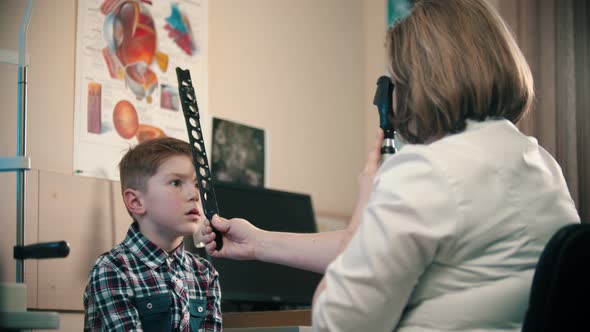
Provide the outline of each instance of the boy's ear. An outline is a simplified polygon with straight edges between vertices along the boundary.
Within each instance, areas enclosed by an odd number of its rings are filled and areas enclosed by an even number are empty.
[[[129,212],[135,215],[141,215],[145,214],[145,207],[141,196],[141,192],[134,189],[128,188],[123,191],[123,198],[125,205]]]

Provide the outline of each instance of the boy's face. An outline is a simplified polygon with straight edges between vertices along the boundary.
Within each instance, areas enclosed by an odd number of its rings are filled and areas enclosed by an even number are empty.
[[[165,240],[173,240],[179,237],[195,233],[203,222],[204,215],[197,186],[197,180],[191,158],[179,154],[168,159],[160,165],[157,172],[147,182],[146,191],[141,194],[142,199],[145,209],[145,213],[142,217],[140,223],[152,230],[160,237]]]

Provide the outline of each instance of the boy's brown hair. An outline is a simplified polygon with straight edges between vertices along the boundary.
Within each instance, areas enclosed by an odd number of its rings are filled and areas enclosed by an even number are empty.
[[[137,145],[129,149],[122,158],[119,164],[121,187],[122,194],[126,189],[130,188],[142,191],[146,190],[148,179],[156,173],[160,165],[171,157],[181,155],[192,158],[190,146],[187,142],[171,137],[163,137],[152,139]]]
[[[465,129],[467,119],[482,121],[488,117],[502,117],[516,124],[531,107],[534,96],[532,76],[528,65],[509,30],[496,11],[484,0],[415,0],[411,14],[389,29],[387,33],[387,45],[394,84],[396,127],[399,133],[410,143],[423,143],[433,138],[440,138],[448,134],[460,132]]]

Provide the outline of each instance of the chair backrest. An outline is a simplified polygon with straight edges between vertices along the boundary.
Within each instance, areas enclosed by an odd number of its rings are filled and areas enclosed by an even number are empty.
[[[590,331],[590,224],[574,224],[565,226],[558,231],[550,240],[546,246],[540,258],[534,275],[529,302],[529,306],[523,325],[522,332],[569,331]]]

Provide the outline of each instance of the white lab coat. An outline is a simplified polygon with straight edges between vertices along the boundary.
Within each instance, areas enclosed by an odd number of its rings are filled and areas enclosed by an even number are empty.
[[[468,121],[465,132],[448,136],[428,145],[407,145],[396,155],[383,164],[375,178],[375,188],[357,231],[346,250],[328,266],[325,277],[327,284],[313,309],[313,331],[401,331],[405,332],[448,331],[519,331],[526,309],[534,269],[545,244],[559,227],[580,221],[558,163],[533,139],[524,135],[508,120],[487,120],[483,122]]]

